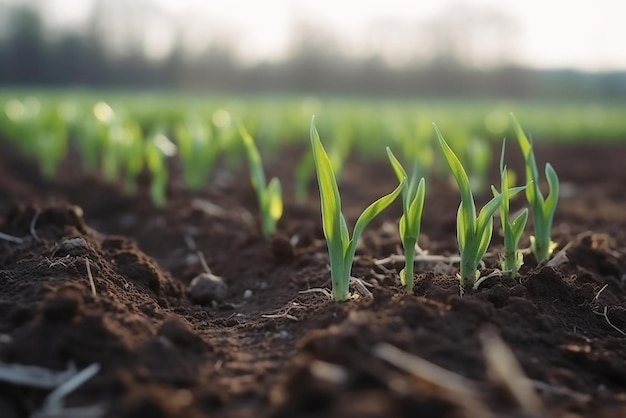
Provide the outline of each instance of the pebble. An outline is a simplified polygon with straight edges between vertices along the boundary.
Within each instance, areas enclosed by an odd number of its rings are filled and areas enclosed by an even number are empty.
[[[191,282],[188,288],[188,296],[191,301],[197,304],[203,305],[207,305],[214,301],[218,302],[224,300],[227,294],[228,289],[226,285],[220,277],[209,273],[202,273],[194,278]]]
[[[73,238],[66,239],[60,242],[58,249],[57,256],[64,255],[68,254],[73,256],[82,255],[86,254],[89,249],[87,242],[81,237]]]

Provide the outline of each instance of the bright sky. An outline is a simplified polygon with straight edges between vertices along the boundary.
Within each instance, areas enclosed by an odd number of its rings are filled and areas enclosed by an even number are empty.
[[[373,50],[382,51],[390,62],[412,54],[428,53],[433,47],[433,39],[441,39],[441,26],[455,27],[455,39],[461,40],[464,50],[484,63],[502,56],[512,62],[538,67],[566,67],[590,70],[626,70],[626,2],[622,0],[338,0],[118,0],[144,11],[147,7],[161,9],[162,13],[144,25],[147,47],[155,57],[164,54],[172,44],[175,32],[162,16],[175,16],[185,29],[185,39],[199,49],[213,39],[229,40],[236,46],[239,57],[248,62],[267,59],[278,59],[286,53],[292,41],[294,26],[299,23],[313,23],[337,37],[340,45],[353,54],[366,54]],[[88,0],[33,0],[45,5],[52,20],[66,22],[79,19],[89,11]],[[499,24],[485,24],[485,19],[491,15],[502,16],[508,19]]]

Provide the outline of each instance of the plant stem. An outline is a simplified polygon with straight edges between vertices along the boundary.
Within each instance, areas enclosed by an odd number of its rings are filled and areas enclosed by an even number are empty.
[[[333,255],[331,253],[331,277],[333,297],[335,301],[343,301],[347,299],[349,295],[349,279],[351,267],[349,263],[346,267],[343,258],[336,260],[332,259]],[[348,280],[345,280],[347,276]]]
[[[407,293],[412,293],[414,285],[414,268],[415,248],[416,240],[409,239],[404,243],[405,261],[405,266],[401,275],[401,279],[402,283],[406,288]]]
[[[471,255],[469,251],[464,251],[461,253],[460,272],[460,280],[461,286],[463,290],[467,290],[472,289],[474,284],[476,280],[477,267],[472,259]]]
[[[501,265],[503,272],[507,274],[511,278],[515,278],[517,275],[517,271],[519,266],[518,261],[518,251],[515,250],[511,251],[505,249],[505,251],[502,260],[502,265]]]

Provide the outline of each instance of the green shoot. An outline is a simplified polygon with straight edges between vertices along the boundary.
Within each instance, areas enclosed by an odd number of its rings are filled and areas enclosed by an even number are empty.
[[[312,118],[310,130],[311,142],[320,193],[323,231],[327,242],[330,262],[333,298],[337,301],[342,301],[348,298],[351,268],[358,240],[364,229],[372,220],[394,201],[401,192],[406,180],[402,179],[399,185],[391,193],[380,198],[367,207],[359,217],[355,225],[352,238],[350,238],[346,222],[341,210],[341,201],[338,187],[331,161],[322,144]]]
[[[400,271],[400,276],[402,283],[410,294],[413,290],[414,280],[414,265],[415,249],[420,231],[425,195],[425,181],[423,177],[418,181],[418,168],[416,162],[413,169],[412,175],[408,183],[404,182],[404,186],[402,192],[403,214],[400,219],[399,224],[399,232],[405,255],[405,267]],[[395,173],[401,183],[407,178],[406,172],[389,147],[386,150]]]
[[[336,177],[340,177],[343,167],[352,147],[350,125],[346,124],[336,126],[333,130],[334,140],[328,151],[328,154]],[[302,157],[296,168],[295,177],[295,199],[298,204],[304,204],[309,196],[309,191],[308,187],[314,170],[314,160],[312,154],[308,153]]]
[[[294,175],[295,185],[295,199],[297,203],[302,205],[307,201],[308,195],[308,188],[312,173],[314,169],[314,161],[312,153],[307,153],[302,158],[298,164]]]
[[[51,179],[55,176],[59,166],[66,154],[69,146],[68,131],[67,124],[61,117],[57,109],[50,109],[48,113],[43,115],[43,120],[40,121],[41,125],[39,131],[36,135],[36,143],[35,152],[38,158],[42,174],[47,178]]]
[[[461,257],[460,272],[461,291],[472,289],[479,275],[478,266],[488,247],[492,237],[493,225],[493,215],[500,205],[503,196],[498,195],[493,198],[482,208],[477,217],[475,204],[468,177],[460,161],[446,142],[435,124],[434,126],[439,142],[446,160],[456,181],[461,194],[461,201],[457,215],[457,238]]]
[[[140,125],[133,121],[128,121],[123,128],[124,130],[124,140],[120,144],[122,153],[121,158],[122,162],[124,191],[128,194],[133,195],[137,192],[137,180],[144,167],[144,157],[143,152],[144,146],[143,141],[143,137]]]
[[[469,174],[471,188],[474,193],[482,193],[487,190],[487,174],[491,163],[492,157],[490,145],[486,140],[473,137],[467,143],[466,148],[467,152],[466,156],[468,165]]]
[[[167,137],[162,134],[156,134],[147,141],[145,150],[146,154],[146,164],[151,175],[150,195],[154,205],[158,207],[164,207],[166,202],[166,194],[168,178],[167,163],[166,159],[176,154],[176,147]]]
[[[526,184],[526,197],[529,204],[534,226],[535,235],[531,237],[531,250],[535,257],[538,264],[548,260],[556,245],[551,239],[551,231],[559,194],[559,180],[555,170],[548,162],[545,166],[545,174],[549,188],[548,196],[544,198],[539,187],[539,174],[535,158],[531,141],[528,139],[514,115],[511,114],[512,121],[517,135],[518,143],[522,152],[525,162]]]
[[[512,278],[516,277],[523,262],[523,255],[518,249],[521,237],[527,223],[528,215],[528,209],[524,208],[514,219],[509,220],[510,201],[515,195],[526,188],[527,186],[509,188],[510,180],[510,176],[504,163],[505,147],[505,140],[503,140],[500,162],[501,186],[501,194],[492,185],[492,190],[494,197],[499,194],[503,197],[500,206],[500,213],[501,223],[504,235],[504,253],[500,261],[502,270]]]
[[[179,154],[183,164],[183,176],[185,184],[188,188],[195,191],[200,190],[204,186],[211,171],[218,154],[220,146],[219,142],[213,137],[212,132],[203,123],[198,120],[191,120],[187,124],[181,125],[177,128],[176,133],[177,144],[179,149]]]
[[[85,117],[80,124],[76,125],[76,137],[79,138],[76,142],[76,146],[81,157],[82,164],[86,171],[92,174],[98,172],[100,161],[100,157],[105,140],[106,131],[105,127],[94,118],[89,117]]]
[[[241,126],[240,131],[246,150],[249,162],[250,168],[251,183],[256,192],[261,214],[261,222],[262,232],[265,237],[269,237],[276,232],[276,224],[281,217],[283,212],[283,205],[281,184],[278,178],[273,177],[267,185],[260,155],[252,136]]]

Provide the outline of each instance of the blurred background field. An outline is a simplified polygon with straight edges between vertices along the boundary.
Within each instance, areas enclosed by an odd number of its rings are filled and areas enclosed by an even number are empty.
[[[535,141],[600,143],[626,140],[626,59],[621,42],[626,36],[618,2],[601,0],[588,5],[557,0],[548,3],[481,0],[416,2],[405,0],[360,2],[352,0],[319,1],[301,0],[229,1],[165,0],[0,0],[0,137],[43,159],[51,176],[73,140],[95,167],[106,165],[106,150],[115,155],[164,138],[180,148],[184,135],[195,137],[199,144],[213,143],[233,161],[241,150],[237,128],[241,123],[253,134],[264,155],[273,155],[278,147],[297,141],[306,144],[311,116],[315,114],[322,139],[329,145],[338,165],[354,150],[383,159],[386,144],[408,159],[419,159],[424,167],[433,162],[431,123],[436,122],[453,147],[467,155],[468,165],[484,159],[484,143],[512,136],[509,113],[514,113]]]
[[[169,107],[183,113],[205,101],[254,113],[253,107],[261,108],[264,122],[271,124],[300,113],[327,112],[337,120],[354,110],[357,119],[400,117],[431,119],[446,125],[452,119],[473,133],[501,136],[501,113],[516,112],[528,128],[552,139],[615,139],[624,136],[622,103],[626,103],[626,57],[619,42],[626,38],[619,4],[606,0],[583,5],[559,0],[525,2],[481,0],[416,2],[401,0],[363,2],[353,1],[268,0],[261,2],[238,0],[228,2],[185,0],[0,0],[0,81],[2,102],[12,97],[34,96],[45,100],[75,98],[84,101],[112,100],[136,113]]]

